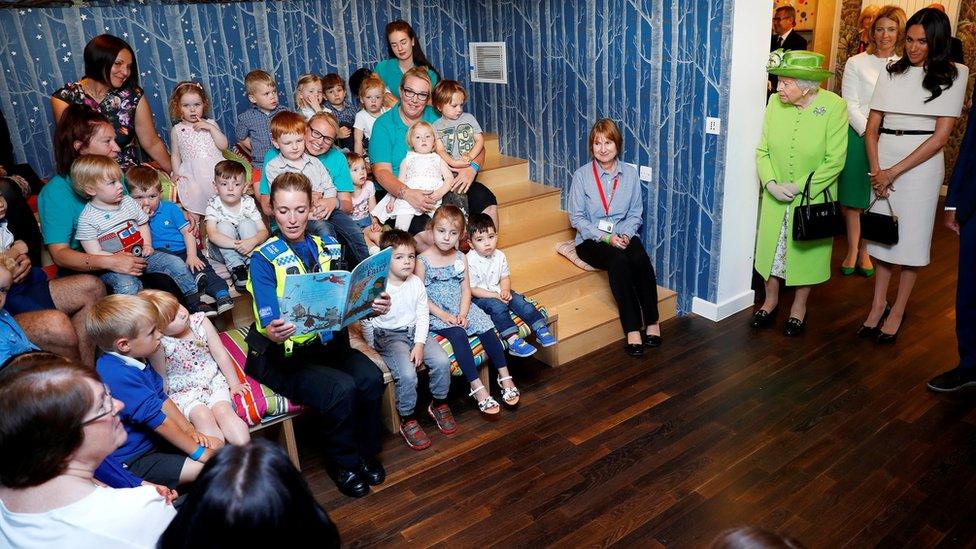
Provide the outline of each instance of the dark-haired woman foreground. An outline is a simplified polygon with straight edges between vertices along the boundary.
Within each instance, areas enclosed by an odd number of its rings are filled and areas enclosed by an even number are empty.
[[[893,343],[903,321],[905,309],[920,268],[928,264],[935,216],[945,168],[943,149],[961,112],[969,69],[949,61],[950,24],[947,16],[938,10],[927,8],[918,11],[907,21],[904,55],[880,76],[872,100],[865,136],[865,141],[873,190],[878,199],[870,210],[888,215],[888,204],[898,219],[898,242],[892,246],[869,241],[867,251],[875,261],[877,270],[872,307],[857,335],[884,343]],[[887,300],[888,285],[895,265],[902,266],[897,295],[889,308]]]
[[[271,547],[275,546],[339,548],[339,536],[335,526],[314,498],[305,480],[280,447],[266,440],[258,439],[244,446],[226,446],[208,462],[188,494],[178,514],[160,539],[160,548]]]

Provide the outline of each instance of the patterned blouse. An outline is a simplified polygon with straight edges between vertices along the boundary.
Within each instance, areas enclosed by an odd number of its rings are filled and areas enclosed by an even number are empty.
[[[112,124],[116,132],[116,143],[120,146],[121,151],[118,157],[118,162],[123,171],[139,163],[139,146],[136,139],[135,123],[136,109],[144,93],[141,87],[131,83],[122,88],[110,89],[101,103],[96,102],[93,98],[84,91],[80,81],[68,83],[53,93],[52,97],[70,104],[84,104],[104,114]]]

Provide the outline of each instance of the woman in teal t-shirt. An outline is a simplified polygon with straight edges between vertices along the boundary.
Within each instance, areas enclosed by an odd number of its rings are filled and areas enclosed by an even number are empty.
[[[440,77],[439,73],[431,65],[418,42],[411,26],[403,20],[396,20],[387,24],[385,31],[388,41],[388,52],[389,58],[377,64],[374,71],[385,83],[387,90],[387,106],[392,107],[400,97],[399,90],[403,74],[408,70],[416,66],[426,66],[433,86],[437,84]]]

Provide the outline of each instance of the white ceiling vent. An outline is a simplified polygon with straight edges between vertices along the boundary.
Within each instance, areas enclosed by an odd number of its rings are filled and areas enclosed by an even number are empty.
[[[507,84],[507,73],[506,46],[505,42],[473,42],[468,45],[471,61],[471,81],[476,82]]]

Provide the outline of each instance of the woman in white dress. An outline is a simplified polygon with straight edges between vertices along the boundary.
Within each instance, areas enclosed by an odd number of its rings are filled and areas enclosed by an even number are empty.
[[[875,337],[879,343],[893,343],[902,322],[907,304],[920,267],[928,265],[935,215],[944,173],[943,149],[961,112],[969,69],[949,61],[950,24],[947,16],[938,10],[925,8],[914,14],[906,24],[905,55],[880,76],[873,96],[865,134],[872,186],[879,199],[871,209],[876,212],[888,214],[888,202],[898,219],[898,244],[868,243],[868,252],[878,265],[871,310],[858,334],[863,337]],[[897,297],[889,309],[887,303],[887,290],[894,266],[901,266]]]
[[[879,76],[889,64],[899,59],[903,50],[905,25],[907,17],[904,11],[896,6],[873,7],[872,19],[866,24],[867,50],[850,58],[845,65],[842,84],[842,97],[846,100],[849,121],[847,158],[845,166],[839,178],[839,200],[844,209],[844,217],[847,230],[848,250],[839,270],[842,275],[849,276],[856,273],[869,278],[875,272],[864,242],[860,238],[860,213],[868,207],[872,195],[868,161],[863,137],[866,129],[871,99]]]

